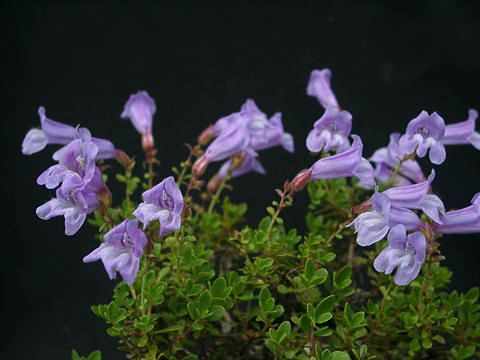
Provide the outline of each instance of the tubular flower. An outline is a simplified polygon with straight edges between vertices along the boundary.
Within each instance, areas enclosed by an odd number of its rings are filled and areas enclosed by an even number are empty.
[[[346,150],[338,154],[320,159],[314,163],[311,169],[311,180],[323,179],[327,179],[356,176],[360,181],[359,184],[365,188],[373,188],[375,184],[373,172],[373,168],[370,163],[366,159],[362,157],[363,145],[360,137],[356,135],[352,135],[353,141],[352,146]]]
[[[146,91],[139,91],[136,93],[131,95],[126,103],[125,103],[123,112],[120,115],[122,119],[130,119],[133,125],[140,134],[144,136],[151,136],[153,123],[153,117],[156,111],[156,105],[154,99],[150,97]]]
[[[432,172],[426,181],[420,183],[389,188],[382,193],[387,196],[391,202],[392,206],[401,207],[412,209],[420,209],[433,220],[438,223],[442,222],[441,217],[445,212],[445,208],[442,201],[437,195],[431,194],[429,192],[431,188],[431,183],[435,177],[435,173],[432,169]]]
[[[418,116],[409,122],[406,132],[399,140],[400,148],[403,154],[410,154],[414,152],[421,158],[425,157],[428,151],[430,161],[434,164],[439,164],[443,163],[446,157],[446,153],[445,148],[442,142],[445,134],[445,124],[443,118],[435,112],[429,115],[426,111],[422,111]]]
[[[404,185],[421,182],[425,180],[425,177],[421,168],[417,161],[411,159],[405,160],[398,143],[400,137],[400,133],[394,133],[390,135],[390,140],[388,146],[376,150],[369,160],[376,164],[375,171],[375,178],[382,182],[394,181],[392,182],[396,185]],[[395,174],[394,172],[398,167],[398,171]]]
[[[98,154],[98,148],[92,140],[89,132],[85,129],[79,129],[80,137],[74,140],[53,154],[53,159],[59,163],[51,166],[40,175],[37,179],[37,184],[44,185],[50,189],[58,187],[68,173],[77,173],[83,181],[88,183],[94,175],[96,168],[95,161]]]
[[[441,142],[446,145],[471,144],[478,150],[480,150],[480,134],[475,131],[476,120],[478,117],[478,112],[474,109],[470,109],[468,112],[468,116],[467,120],[458,123],[450,124],[445,127],[445,134]]]
[[[394,283],[400,286],[407,285],[417,277],[426,258],[426,240],[423,234],[418,231],[407,235],[407,229],[401,223],[392,228],[388,236],[388,245],[376,258],[374,262],[374,267],[376,271],[384,273],[388,275],[395,271],[394,279]]]
[[[145,230],[150,222],[158,220],[160,224],[160,236],[164,236],[179,229],[181,225],[181,219],[184,203],[182,193],[175,182],[174,178],[171,176],[162,181],[151,189],[147,190],[142,195],[143,201],[132,214],[143,224]]]
[[[82,132],[89,131],[83,128],[78,128],[52,120],[47,118],[45,108],[39,106],[38,113],[40,117],[41,129],[34,128],[27,133],[22,144],[22,153],[25,155],[30,155],[38,152],[44,149],[49,144],[54,144],[65,145],[80,137]],[[97,159],[106,159],[115,157],[115,147],[111,142],[105,139],[97,138],[92,137],[91,140],[95,143],[98,148]]]
[[[241,113],[246,119],[248,123],[248,128],[251,139],[250,142],[250,147],[256,151],[274,147],[279,145],[289,152],[294,152],[294,144],[292,135],[285,132],[282,121],[282,113],[276,113],[268,120],[267,116],[261,111],[252,99],[248,99],[242,106]]]
[[[471,205],[461,209],[449,211],[444,214],[441,219],[443,223],[435,225],[435,231],[442,234],[451,234],[474,233],[480,232],[480,193],[478,193],[472,198]]]
[[[310,76],[307,88],[307,95],[317,98],[321,105],[326,109],[331,107],[339,109],[339,105],[330,84],[332,75],[330,69],[326,68],[321,70],[313,70]]]
[[[348,138],[350,134],[352,126],[352,115],[346,111],[340,111],[336,108],[328,107],[322,117],[314,123],[314,127],[307,136],[306,145],[309,151],[316,153],[322,151],[330,151],[341,152],[346,150],[350,145]]]
[[[118,272],[126,283],[130,285],[134,283],[136,277],[139,270],[140,262],[145,247],[148,241],[146,236],[142,230],[138,228],[138,221],[134,220],[125,220],[113,228],[104,236],[104,240],[99,247],[83,258],[83,262],[86,263],[102,260],[103,264],[108,275],[111,280],[115,279]]]
[[[372,210],[364,212],[357,216],[349,226],[354,226],[354,229],[357,234],[357,243],[361,246],[369,246],[383,239],[388,233],[392,227],[399,224],[403,224],[407,228],[412,230],[417,229],[421,226],[421,222],[419,218],[413,211],[403,208],[399,208],[393,207],[391,202],[385,194],[376,192],[370,200]]]
[[[82,179],[79,174],[72,172],[67,173],[63,180],[62,185],[56,190],[56,197],[37,208],[36,213],[38,217],[44,220],[48,220],[57,216],[64,216],[65,220],[65,234],[70,236],[75,234],[85,222],[87,215],[93,212],[99,206],[98,196],[99,192],[103,189],[104,185],[102,180],[100,171],[98,169],[87,183]]]

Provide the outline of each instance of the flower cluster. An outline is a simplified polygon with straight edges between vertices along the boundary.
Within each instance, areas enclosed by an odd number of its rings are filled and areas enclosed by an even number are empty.
[[[321,118],[314,123],[314,127],[307,136],[306,143],[307,149],[314,153],[323,152],[325,156],[316,161],[309,169],[302,170],[291,182],[292,191],[299,191],[311,180],[353,177],[358,179],[358,185],[367,189],[376,189],[374,194],[362,207],[365,211],[357,216],[352,222],[357,236],[357,243],[361,246],[369,246],[387,237],[388,245],[378,256],[374,263],[374,269],[389,275],[395,271],[394,282],[398,285],[406,285],[416,278],[427,255],[428,241],[444,233],[466,233],[480,231],[479,211],[480,205],[477,196],[472,200],[472,204],[464,209],[446,212],[444,205],[440,198],[432,192],[431,184],[435,175],[433,170],[427,180],[415,157],[423,158],[428,154],[430,162],[435,165],[442,164],[446,158],[445,145],[472,144],[475,148],[480,149],[480,136],[475,130],[475,122],[479,114],[472,108],[468,114],[468,119],[462,122],[446,125],[442,117],[436,113],[428,114],[425,110],[409,122],[404,134],[396,133],[391,134],[388,146],[378,149],[369,160],[362,157],[362,142],[359,136],[351,135],[352,123],[352,115],[348,112],[340,109],[337,99],[331,87],[331,71],[327,69],[312,71],[307,89],[307,94],[316,97],[325,110]],[[379,185],[387,187],[382,193],[377,190]],[[350,144],[349,137],[354,140]],[[370,161],[376,165],[374,169]]]
[[[214,139],[205,152],[194,164],[194,174],[199,177],[204,173],[210,162],[225,161],[216,175],[210,181],[210,185],[217,184],[229,174],[234,178],[253,171],[264,175],[265,170],[258,158],[258,151],[277,146],[281,146],[290,153],[294,151],[293,137],[284,131],[281,113],[276,113],[269,119],[257,106],[253,100],[249,99],[242,106],[240,111],[221,118],[202,132],[199,137],[199,144],[206,144]]]
[[[101,206],[108,207],[111,202],[111,194],[103,179],[102,174],[97,161],[116,158],[120,163],[124,163],[125,153],[114,146],[109,140],[92,137],[88,128],[75,127],[49,119],[41,106],[38,111],[42,129],[31,129],[25,136],[22,146],[22,154],[29,155],[41,151],[49,144],[65,145],[53,154],[53,158],[56,162],[37,177],[37,184],[50,189],[56,189],[56,196],[36,209],[36,215],[45,221],[58,216],[63,216],[65,221],[65,234],[70,236],[76,234],[85,222],[87,217]],[[183,197],[173,178],[168,177],[152,188],[143,193],[143,201],[133,213],[134,219],[127,219],[115,226],[104,236],[104,240],[100,246],[84,258],[84,263],[101,259],[110,278],[114,279],[118,271],[126,283],[133,284],[139,269],[140,259],[148,242],[147,235],[138,227],[141,221],[144,231],[151,222],[157,220],[160,225],[159,236],[164,236],[180,228],[183,205]],[[130,96],[121,115],[122,118],[129,118],[134,126],[142,135],[142,144],[146,154],[154,149],[152,131],[153,116],[155,112],[155,102],[144,90]]]

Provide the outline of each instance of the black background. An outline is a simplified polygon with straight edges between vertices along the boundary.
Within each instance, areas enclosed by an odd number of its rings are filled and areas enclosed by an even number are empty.
[[[154,131],[159,150],[162,177],[169,175],[171,167],[186,156],[184,142],[192,142],[203,128],[221,116],[236,111],[247,97],[253,97],[265,112],[283,111],[285,127],[296,137],[296,151],[293,156],[278,148],[262,152],[261,158],[268,171],[268,176],[249,175],[235,181],[234,199],[249,202],[249,222],[256,223],[273,197],[273,188],[313,161],[304,146],[305,135],[323,111],[317,101],[304,94],[311,69],[329,67],[333,70],[333,86],[341,105],[354,114],[354,131],[364,139],[366,156],[387,142],[389,132],[403,130],[407,122],[421,110],[438,111],[448,123],[463,120],[469,107],[479,108],[480,54],[478,49],[480,30],[478,9],[465,2],[432,0],[406,5],[391,5],[382,1],[363,2],[327,1],[281,3],[253,2],[219,8],[200,2],[194,6],[182,1],[179,6],[155,3],[123,2],[50,3],[2,2],[3,50],[2,61],[4,98],[1,139],[7,148],[2,154],[1,182],[4,216],[2,230],[2,327],[5,332],[0,351],[9,359],[67,359],[73,347],[82,353],[101,348],[106,359],[121,359],[122,355],[115,351],[115,342],[105,334],[103,322],[91,313],[89,305],[109,301],[113,284],[107,277],[100,263],[84,265],[80,259],[96,245],[92,230],[86,226],[73,238],[63,236],[63,220],[40,221],[34,214],[35,207],[48,200],[52,193],[35,185],[35,179],[51,162],[52,148],[30,157],[20,155],[21,142],[28,129],[39,124],[36,107],[43,105],[52,119],[90,128],[96,136],[110,138],[127,152],[140,155],[139,137],[130,124],[118,118],[129,94],[140,89],[147,89],[157,102]],[[449,147],[446,163],[438,169],[434,186],[448,208],[464,207],[478,189],[480,154],[471,147]],[[478,259],[480,235],[446,237],[442,242],[447,265],[454,271],[452,288],[463,290],[479,284]],[[306,201],[303,193],[295,206],[286,213],[288,225],[302,227]]]

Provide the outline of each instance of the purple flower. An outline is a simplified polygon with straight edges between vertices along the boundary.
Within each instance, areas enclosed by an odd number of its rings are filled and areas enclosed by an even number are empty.
[[[130,119],[133,125],[139,133],[145,136],[151,135],[152,131],[152,127],[153,117],[156,111],[156,106],[155,102],[146,91],[139,91],[136,93],[131,95],[125,105],[120,118],[126,119]]]
[[[422,111],[418,116],[409,122],[406,132],[399,140],[399,144],[403,154],[410,154],[414,152],[422,159],[429,151],[429,158],[432,163],[437,165],[443,163],[446,157],[446,152],[442,141],[445,134],[445,124],[443,118],[435,112],[429,115],[426,111]]]
[[[324,69],[320,70],[313,70],[311,73],[307,88],[307,95],[311,96],[316,97],[322,106],[326,109],[330,107],[339,108],[339,105],[330,84],[331,78],[331,73],[330,69]]]
[[[437,195],[431,194],[429,192],[431,188],[431,183],[435,177],[435,173],[432,169],[432,172],[426,181],[420,183],[389,188],[382,193],[387,196],[391,202],[392,206],[401,207],[412,209],[420,209],[433,220],[438,223],[442,222],[441,217],[445,212],[445,208],[442,201]]]
[[[413,183],[423,182],[426,179],[419,164],[414,160],[405,160],[398,143],[400,136],[397,132],[390,135],[390,140],[388,146],[376,150],[370,160],[376,164],[375,171],[375,178],[382,182],[394,181],[394,185],[405,185]],[[393,180],[394,170],[394,169],[400,166],[398,173]]]
[[[142,194],[143,200],[136,209],[133,214],[146,228],[151,221],[158,220],[160,224],[160,236],[164,236],[179,229],[181,225],[181,217],[184,203],[182,193],[175,182],[174,178],[171,176],[162,181],[151,189],[147,190]]]
[[[447,145],[468,144],[472,144],[476,149],[480,150],[480,134],[477,132],[475,130],[476,119],[478,118],[478,112],[471,108],[468,112],[468,116],[467,120],[458,123],[450,124],[445,127],[445,133],[441,143]]]
[[[96,168],[95,161],[98,154],[98,148],[92,140],[89,132],[85,129],[79,129],[79,137],[53,154],[53,159],[59,163],[50,167],[41,174],[37,179],[37,183],[51,189],[55,188],[60,185],[66,175],[72,172],[78,174],[83,181],[88,183],[93,176]]]
[[[341,111],[336,108],[328,107],[321,118],[314,123],[314,127],[310,132],[306,140],[306,145],[309,151],[316,153],[322,151],[330,151],[341,152],[347,149],[350,145],[348,138],[350,134],[352,126],[352,115],[346,111]]]
[[[47,118],[45,108],[39,106],[38,113],[40,117],[41,129],[31,129],[26,135],[22,144],[22,153],[26,155],[31,155],[44,149],[49,144],[56,144],[65,145],[78,138],[79,138],[80,134],[89,130],[82,128],[76,128]],[[111,142],[105,139],[97,138],[90,139],[96,144],[99,150],[97,156],[98,159],[106,159],[115,157],[115,147]]]
[[[478,193],[472,198],[471,205],[461,209],[449,211],[442,216],[442,223],[434,225],[437,233],[450,234],[475,233],[480,232],[480,193]]]
[[[400,286],[407,285],[417,277],[426,258],[426,240],[423,234],[419,231],[407,235],[407,230],[404,225],[399,224],[392,228],[388,236],[388,245],[377,257],[374,262],[374,267],[376,271],[384,273],[389,276],[396,269],[394,277],[394,283]]]
[[[353,225],[357,236],[357,243],[361,246],[369,246],[383,239],[388,233],[391,228],[398,224],[402,224],[410,230],[417,229],[421,226],[421,222],[419,218],[413,211],[403,208],[393,207],[391,201],[385,194],[376,192],[370,199],[372,210],[364,212],[357,216],[349,226]]]
[[[85,182],[79,174],[73,172],[69,172],[65,175],[62,185],[56,190],[56,197],[37,208],[36,213],[38,217],[44,220],[48,220],[57,216],[64,216],[65,220],[65,235],[73,235],[78,231],[85,221],[88,214],[92,213],[98,206],[99,204],[97,195],[104,185],[102,180],[100,171],[96,170],[89,181]]]
[[[241,114],[245,117],[248,122],[248,128],[251,139],[250,140],[250,146],[252,149],[257,151],[281,145],[286,150],[290,152],[294,152],[294,146],[293,137],[289,134],[285,132],[282,122],[282,113],[276,113],[268,120],[267,116],[260,110],[252,99],[247,99],[241,109]]]
[[[134,283],[136,277],[139,270],[140,262],[145,247],[148,241],[146,236],[142,230],[138,228],[138,222],[135,220],[125,220],[113,228],[104,236],[104,240],[99,247],[83,258],[83,262],[86,263],[102,260],[106,271],[111,280],[115,279],[117,271],[126,283],[130,285]]]
[[[356,135],[352,135],[353,141],[352,146],[346,150],[338,154],[320,159],[314,163],[311,169],[311,180],[323,179],[327,179],[356,176],[360,181],[359,184],[365,188],[373,188],[375,184],[373,173],[373,168],[370,163],[366,159],[362,157],[363,145],[360,137]]]

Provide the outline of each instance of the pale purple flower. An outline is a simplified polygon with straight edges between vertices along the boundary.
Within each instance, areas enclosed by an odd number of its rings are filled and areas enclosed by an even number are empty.
[[[171,176],[162,181],[151,189],[147,190],[142,194],[143,202],[139,204],[133,215],[142,223],[145,229],[151,221],[159,220],[160,225],[160,236],[164,236],[179,229],[181,225],[181,217],[184,205],[183,196],[173,177]]]
[[[79,174],[73,172],[69,172],[64,176],[62,184],[56,191],[56,197],[36,209],[36,213],[38,217],[44,220],[48,220],[54,217],[60,216],[64,216],[65,220],[65,235],[73,235],[78,231],[85,221],[88,214],[92,213],[99,206],[98,193],[104,185],[102,180],[100,171],[97,169],[91,179],[86,183]]]
[[[474,233],[480,232],[480,193],[478,193],[472,198],[471,205],[461,209],[449,211],[442,216],[442,224],[435,224],[435,231],[439,233],[448,234]]]
[[[250,132],[249,132],[246,120],[241,114],[238,113],[233,115],[230,125],[223,130],[220,134],[207,148],[204,155],[209,162],[220,161],[228,158],[247,149],[250,143]]]
[[[426,179],[420,166],[417,161],[409,159],[405,160],[398,143],[400,137],[400,133],[392,133],[390,136],[390,140],[388,146],[379,149],[375,151],[370,160],[376,164],[375,171],[375,178],[382,182],[392,181],[396,185],[405,185],[413,183],[423,182]],[[394,169],[400,165],[397,175],[392,180]]]
[[[417,229],[421,227],[421,220],[414,212],[405,208],[399,208],[392,206],[392,202],[385,194],[376,192],[371,198],[370,201],[372,208],[371,210],[364,212],[357,216],[349,226],[353,225],[357,236],[356,242],[361,246],[369,246],[381,240],[387,235],[391,228],[398,224],[402,224],[410,230]]]
[[[311,96],[316,97],[322,106],[326,109],[330,107],[339,108],[339,104],[338,103],[335,95],[331,87],[331,70],[326,68],[321,70],[313,70],[310,76],[307,88],[307,95]]]
[[[243,104],[240,112],[246,119],[248,123],[248,128],[250,136],[250,147],[256,151],[274,147],[279,145],[289,152],[294,152],[294,145],[293,138],[290,134],[285,132],[282,122],[282,113],[275,113],[269,120],[264,112],[263,113],[252,99],[247,99],[247,101]]]
[[[104,236],[104,240],[99,247],[83,258],[83,262],[86,263],[102,260],[103,264],[108,275],[111,280],[116,278],[118,272],[127,284],[132,285],[134,282],[139,270],[140,260],[144,252],[144,249],[147,244],[148,240],[145,234],[138,226],[138,221],[134,220],[125,220],[113,228]]]
[[[311,168],[311,180],[324,179],[329,179],[355,176],[359,179],[359,183],[362,187],[372,189],[375,185],[373,172],[373,168],[370,163],[366,159],[362,157],[363,145],[360,137],[356,135],[352,135],[353,141],[352,146],[346,150],[342,152],[332,156],[322,158],[315,162]]]
[[[418,231],[407,235],[407,229],[401,223],[392,228],[388,236],[388,245],[377,257],[374,262],[374,267],[376,271],[384,273],[387,275],[392,274],[395,270],[394,283],[400,286],[407,285],[417,277],[426,258],[426,240],[423,234]]]
[[[44,149],[49,144],[54,144],[65,145],[78,138],[82,132],[88,131],[87,129],[75,127],[52,120],[48,118],[44,107],[39,107],[38,112],[40,117],[41,129],[34,128],[27,133],[22,144],[22,153],[26,155],[31,155]],[[106,159],[115,157],[115,147],[111,142],[105,139],[97,138],[90,139],[97,145],[98,149],[97,159]]]
[[[470,109],[468,112],[468,116],[467,120],[447,125],[445,128],[445,133],[441,143],[447,145],[468,144],[472,144],[476,149],[480,150],[480,134],[475,131],[476,120],[478,117],[478,112],[474,109]]]
[[[150,97],[146,91],[139,91],[136,93],[131,95],[125,105],[120,118],[126,119],[130,119],[133,125],[139,133],[145,136],[152,135],[153,117],[156,111],[156,105],[154,99]]]
[[[384,191],[383,194],[387,196],[391,202],[392,206],[413,209],[420,209],[433,220],[438,223],[442,222],[441,217],[445,212],[445,208],[442,201],[437,195],[429,193],[431,189],[431,183],[436,175],[433,169],[428,179],[420,183],[393,187]]]
[[[406,133],[400,138],[399,143],[401,150],[403,154],[410,154],[414,152],[421,158],[424,158],[428,151],[430,161],[434,164],[439,164],[443,163],[446,157],[446,151],[442,141],[445,134],[445,124],[443,118],[435,112],[429,115],[426,111],[422,111],[417,117],[410,121],[407,127]]]
[[[328,107],[321,118],[314,123],[314,127],[307,136],[306,145],[309,151],[316,153],[322,151],[330,151],[341,152],[345,150],[350,146],[350,142],[348,138],[350,134],[352,126],[352,115],[346,111],[341,111],[336,108]]]
[[[55,188],[60,185],[66,175],[71,172],[78,174],[84,182],[89,182],[95,172],[96,167],[95,163],[98,152],[98,148],[92,140],[89,132],[85,129],[79,129],[79,138],[75,139],[54,153],[53,158],[58,164],[51,166],[40,175],[37,179],[37,183],[51,189]]]

